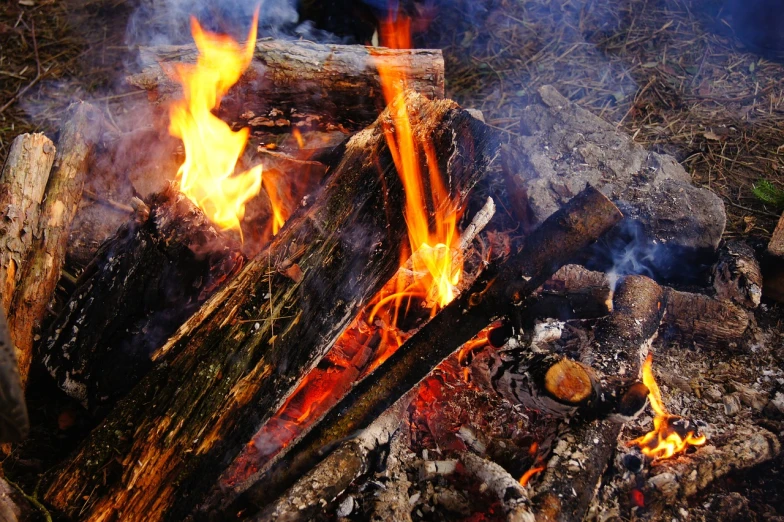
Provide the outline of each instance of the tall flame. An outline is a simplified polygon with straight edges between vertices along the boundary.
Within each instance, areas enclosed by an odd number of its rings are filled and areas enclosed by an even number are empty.
[[[437,306],[432,309],[433,314],[453,300],[455,296],[454,289],[460,278],[463,262],[452,252],[459,239],[457,232],[457,222],[459,215],[442,180],[432,143],[427,140],[414,140],[409,110],[405,103],[404,93],[408,82],[404,71],[380,61],[378,67],[382,89],[392,115],[392,126],[385,128],[385,136],[396,168],[401,178],[406,196],[405,214],[414,271],[427,274],[417,281],[417,289],[406,288],[407,293],[424,293],[426,298],[433,297]],[[382,44],[391,48],[402,49],[411,47],[411,19],[398,13],[380,24],[380,35]],[[428,169],[427,186],[420,165],[420,150],[424,154]],[[432,226],[429,214],[431,210],[435,214]]]
[[[690,423],[682,418],[671,414],[667,411],[662,400],[661,392],[655,380],[652,369],[653,356],[649,353],[643,365],[642,371],[643,383],[648,387],[651,406],[655,413],[653,430],[645,435],[630,442],[629,445],[638,445],[644,454],[655,459],[664,459],[685,451],[691,446],[698,446],[706,444],[707,438],[703,435],[697,435],[697,429],[690,429]]]
[[[175,77],[183,86],[183,98],[171,104],[169,133],[184,141],[185,160],[178,170],[177,178],[182,192],[205,212],[212,222],[224,229],[240,229],[240,221],[244,215],[246,202],[259,193],[261,187],[262,169],[260,165],[235,175],[235,167],[247,143],[249,130],[244,128],[236,132],[211,112],[219,105],[222,98],[239,79],[252,60],[255,47],[258,14],[257,10],[244,48],[230,37],[204,31],[195,18],[191,18],[192,35],[199,53],[196,64],[176,64]]]

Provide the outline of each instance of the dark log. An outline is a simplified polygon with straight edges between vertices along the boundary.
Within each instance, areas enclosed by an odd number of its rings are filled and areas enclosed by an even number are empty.
[[[305,435],[283,453],[258,475],[258,480],[247,493],[246,500],[257,506],[263,506],[272,501],[300,476],[317,463],[329,445],[365,427],[418,383],[437,365],[499,316],[507,314],[514,304],[519,304],[574,255],[599,237],[622,217],[617,208],[597,190],[588,187],[526,238],[519,251],[504,262],[494,263],[465,291],[403,345],[386,361],[359,383]]]
[[[587,512],[613,455],[623,426],[621,417],[610,420],[600,420],[570,426],[571,437],[563,438],[565,446],[556,448],[536,488],[537,493],[532,499],[536,508],[537,520],[554,521],[582,520]],[[664,310],[666,295],[662,288],[649,278],[642,276],[628,276],[621,283],[614,296],[612,313],[599,321],[595,329],[595,340],[585,361],[604,375],[637,379],[645,356],[651,343],[657,332]]]
[[[44,134],[22,134],[13,141],[0,176],[0,303],[4,309],[8,309],[19,279],[23,262],[27,260],[28,253],[38,235],[40,209],[55,154],[54,144]]]
[[[222,119],[238,126],[267,131],[290,132],[292,128],[330,130],[341,126],[350,130],[358,130],[373,122],[386,105],[377,72],[377,63],[401,72],[408,80],[408,87],[432,99],[444,98],[444,64],[441,50],[395,50],[391,49],[266,39],[257,42],[254,60],[238,82],[223,99],[218,113]],[[140,49],[140,59],[144,68],[141,73],[128,77],[127,82],[151,92],[151,98],[163,101],[179,96],[180,88],[171,73],[175,63],[194,63],[196,56],[195,45],[180,46],[162,46]]]
[[[53,170],[50,174],[39,219],[40,234],[35,240],[22,267],[22,271],[8,311],[9,327],[17,351],[21,381],[24,387],[33,354],[33,341],[60,277],[60,272],[66,253],[69,229],[79,203],[90,162],[90,155],[100,133],[102,117],[99,111],[87,103],[77,102],[69,108],[70,116],[66,121],[58,141]]]
[[[662,321],[659,333],[669,342],[678,342],[685,345],[695,345],[705,349],[733,347],[740,344],[750,324],[750,313],[743,307],[728,301],[723,301],[703,294],[679,291],[663,286],[668,295],[666,313]],[[586,269],[578,265],[567,265],[547,281],[527,305],[532,317],[585,318],[601,317],[612,309],[608,305],[611,294],[608,280],[604,274]]]
[[[753,248],[743,241],[733,240],[722,244],[718,251],[718,259],[713,268],[713,286],[719,299],[732,302],[746,308],[753,309],[759,305],[762,294],[763,282],[761,269]]]
[[[16,353],[12,344],[4,310],[0,306],[0,443],[15,442],[21,442],[27,435],[29,431],[29,422],[26,404],[18,369]]]
[[[359,310],[398,269],[398,252],[407,240],[403,214],[404,192],[385,140],[384,123],[390,116],[385,112],[376,124],[352,137],[343,156],[312,206],[296,212],[268,248],[247,264],[241,273],[215,294],[189,319],[157,354],[160,363],[119,403],[68,463],[48,477],[45,499],[58,510],[85,520],[121,518],[125,520],[183,519],[216,483],[219,475],[325,354]],[[470,188],[486,171],[496,152],[497,135],[447,99],[431,102],[412,92],[406,98],[417,138],[425,136],[433,142],[444,183],[458,204],[464,203]]]
[[[243,266],[244,259],[240,252],[240,245],[222,235],[198,208],[172,185],[162,193],[151,196],[146,203],[138,202],[136,214],[99,248],[96,256],[77,281],[77,288],[59,316],[52,324],[41,350],[44,365],[63,390],[97,415],[106,411],[152,368],[151,356],[201,304]]]

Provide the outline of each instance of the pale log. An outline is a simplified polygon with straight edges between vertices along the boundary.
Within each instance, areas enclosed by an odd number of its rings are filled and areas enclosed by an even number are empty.
[[[772,255],[780,258],[784,258],[784,212],[780,218],[768,244],[768,252]]]
[[[40,209],[55,154],[54,144],[44,134],[21,134],[13,142],[0,176],[0,294],[3,309],[7,310],[21,274],[21,268],[35,239],[39,234],[38,225]]]
[[[38,228],[40,232],[31,246],[8,310],[9,328],[17,351],[21,381],[24,387],[32,357],[33,341],[60,277],[60,272],[66,253],[69,230],[81,197],[92,151],[100,132],[102,117],[99,111],[87,103],[77,102],[68,109],[70,114],[61,132],[54,161],[54,167],[50,174],[40,214]]]
[[[311,42],[262,39],[257,42],[254,60],[240,80],[222,100],[218,114],[231,124],[267,131],[289,132],[293,126],[315,130],[329,130],[341,126],[349,130],[358,130],[373,122],[386,105],[377,70],[379,62],[408,78],[408,87],[432,99],[444,98],[444,62],[441,50],[398,50],[353,45],[319,44]],[[163,101],[179,97],[181,88],[172,75],[176,63],[194,63],[197,55],[194,45],[142,48],[139,55],[144,70],[126,79],[132,85],[148,90],[152,98]]]
[[[362,307],[398,269],[398,252],[407,239],[403,213],[404,193],[385,141],[383,124],[390,116],[385,112],[377,123],[353,137],[315,202],[294,214],[268,247],[252,260],[234,280],[215,293],[159,352],[160,363],[120,402],[67,464],[48,477],[45,499],[57,509],[84,520],[181,520],[200,503],[221,473],[329,349]],[[497,149],[497,135],[448,100],[431,102],[412,92],[406,97],[416,136],[432,138],[441,174],[452,196],[462,204],[473,184],[484,174]]]

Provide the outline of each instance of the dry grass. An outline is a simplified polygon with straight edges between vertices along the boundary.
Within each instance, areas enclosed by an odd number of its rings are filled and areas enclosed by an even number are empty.
[[[489,123],[513,135],[518,131],[519,116],[527,97],[543,84],[553,84],[566,96],[634,136],[634,140],[653,149],[673,154],[691,174],[695,183],[708,187],[723,197],[728,211],[728,235],[750,234],[769,235],[781,211],[761,203],[750,190],[761,178],[783,188],[784,112],[784,66],[745,51],[735,38],[720,2],[675,0],[490,0],[478,5],[470,0],[449,1],[420,42],[445,49],[449,94],[461,103],[483,109]]]

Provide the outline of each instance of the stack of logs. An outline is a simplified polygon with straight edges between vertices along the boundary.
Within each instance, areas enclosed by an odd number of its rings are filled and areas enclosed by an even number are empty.
[[[649,390],[639,381],[640,366],[656,334],[686,344],[729,349],[740,342],[751,324],[750,311],[760,303],[762,281],[754,253],[741,243],[726,243],[714,270],[714,295],[680,291],[635,274],[617,280],[569,263],[624,218],[611,201],[590,185],[502,256],[487,264],[457,298],[426,323],[390,357],[360,381],[311,428],[270,461],[227,486],[226,472],[367,304],[400,267],[398,254],[406,243],[405,194],[385,136],[393,115],[383,109],[374,59],[406,67],[416,90],[404,94],[417,141],[430,140],[437,157],[417,159],[424,165],[435,159],[443,184],[461,209],[476,201],[472,188],[490,173],[501,139],[492,129],[443,96],[443,61],[436,51],[373,51],[353,47],[260,41],[255,64],[221,106],[221,116],[239,126],[252,126],[259,141],[295,128],[355,134],[313,160],[324,179],[272,240],[250,255],[229,234],[216,230],[174,185],[143,200],[136,198],[128,221],[99,248],[55,319],[46,315],[64,259],[67,236],[89,168],[91,147],[100,140],[100,116],[88,104],[76,104],[56,146],[40,135],[18,137],[3,171],[4,235],[0,236],[2,294],[24,381],[39,336],[40,360],[61,388],[88,408],[98,423],[76,452],[44,476],[44,501],[56,511],[74,519],[163,520],[304,519],[331,502],[370,467],[371,453],[392,441],[419,382],[496,320],[503,322],[505,349],[478,353],[471,364],[475,382],[528,409],[570,420],[572,452],[588,455],[578,471],[565,459],[553,458],[531,492],[499,466],[468,452],[462,464],[497,493],[509,520],[578,520],[595,507],[599,485],[618,447],[624,421],[643,410]],[[542,317],[599,317],[588,349],[577,358],[524,346],[520,337]],[[149,66],[130,82],[149,90],[153,100],[165,100],[175,92],[164,71],[172,61],[194,59],[192,47],[147,50]],[[779,452],[772,441],[764,458]]]

